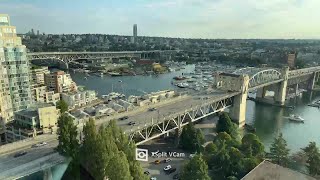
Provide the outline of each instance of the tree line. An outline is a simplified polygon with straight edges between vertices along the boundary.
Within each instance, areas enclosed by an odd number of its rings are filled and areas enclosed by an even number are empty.
[[[180,139],[180,147],[190,152],[196,152],[197,155],[189,161],[187,161],[183,167],[181,174],[181,180],[197,179],[201,180],[218,179],[226,179],[233,180],[240,179],[243,177],[265,159],[269,160],[274,163],[286,167],[288,167],[290,160],[289,154],[290,150],[288,149],[287,144],[281,133],[275,138],[268,152],[265,152],[265,148],[258,137],[252,133],[247,133],[241,139],[237,126],[231,120],[227,113],[222,113],[219,117],[216,129],[217,135],[214,140],[205,146],[202,146],[204,142],[204,137],[200,130],[195,128],[190,122],[183,130]],[[306,158],[306,167],[310,175],[316,177],[320,175],[320,152],[315,142],[310,142],[308,146],[302,149],[303,153]]]
[[[128,138],[117,125],[115,121],[111,121],[107,126],[101,126],[98,130],[93,119],[89,119],[83,128],[83,139],[82,144],[78,139],[78,135],[77,128],[73,122],[73,119],[65,113],[60,116],[58,123],[58,137],[59,143],[57,149],[59,153],[69,158],[70,162],[66,172],[67,176],[67,179],[73,179],[77,180],[80,179],[80,166],[91,175],[93,179],[98,180],[110,179],[115,180],[148,180],[147,176],[144,174],[139,162],[135,158],[135,143],[130,142]]]

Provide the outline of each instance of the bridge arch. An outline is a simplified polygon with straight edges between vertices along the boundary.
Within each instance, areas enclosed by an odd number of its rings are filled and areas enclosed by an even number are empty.
[[[281,77],[282,73],[275,69],[267,69],[258,72],[252,75],[249,75],[250,79],[249,80],[249,88],[252,87],[254,87],[262,84],[267,83],[272,81],[281,79]]]

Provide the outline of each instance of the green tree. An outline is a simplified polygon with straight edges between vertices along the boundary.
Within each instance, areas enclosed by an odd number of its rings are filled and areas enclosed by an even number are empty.
[[[190,152],[200,152],[202,149],[202,145],[205,141],[204,136],[201,131],[202,130],[196,129],[192,123],[190,123],[184,127],[182,131],[182,133],[180,137],[180,144],[182,148]]]
[[[181,180],[191,180],[189,179],[196,180],[210,180],[210,178],[208,174],[208,168],[207,164],[203,159],[201,154],[199,155],[197,155],[194,157],[184,165],[181,174]]]
[[[112,179],[121,180],[133,180],[132,175],[131,177],[130,171],[129,164],[125,154],[121,151],[117,152],[116,151],[114,155],[111,159],[109,164],[109,168],[107,174],[108,178]]]
[[[56,104],[57,109],[60,109],[61,114],[63,114],[63,113],[68,111],[68,104],[63,100],[59,100]]]
[[[77,179],[79,179],[80,178],[79,155],[80,144],[77,138],[78,135],[77,128],[74,124],[72,118],[66,114],[63,114],[63,115],[59,117],[58,122],[58,131],[57,131],[59,143],[57,149],[59,153],[67,157],[71,158],[70,167],[70,171],[71,175]]]
[[[319,148],[317,147],[315,142],[310,142],[308,146],[304,148],[303,149],[307,156],[307,168],[309,172],[309,174],[313,176],[320,175],[320,155]]]
[[[216,129],[217,129],[217,133],[221,132],[225,132],[232,136],[232,137],[237,139],[239,135],[238,133],[238,129],[234,123],[231,120],[229,116],[226,112],[223,112],[219,117],[219,118]]]
[[[261,142],[259,138],[254,134],[250,133],[247,133],[242,139],[242,143],[241,147],[244,152],[252,152],[252,156],[262,158],[264,157],[264,146]]]
[[[289,156],[289,151],[291,151],[287,148],[287,144],[286,141],[283,137],[282,133],[280,133],[278,137],[275,138],[273,143],[272,144],[270,148],[270,157],[271,161],[282,166],[287,166],[289,159],[288,154]]]

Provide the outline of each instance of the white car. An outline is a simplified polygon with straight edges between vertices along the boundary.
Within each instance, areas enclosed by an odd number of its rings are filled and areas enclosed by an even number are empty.
[[[165,161],[166,163],[172,161],[170,160],[172,159],[169,158],[165,159]]]
[[[151,177],[150,180],[157,180],[157,178],[155,177]]]
[[[191,154],[190,153],[189,158],[193,158],[195,155],[196,154]]]
[[[167,171],[171,169],[172,168],[171,165],[167,165],[164,169],[164,171]]]

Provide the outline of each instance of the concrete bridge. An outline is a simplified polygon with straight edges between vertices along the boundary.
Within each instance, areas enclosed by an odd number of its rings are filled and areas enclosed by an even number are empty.
[[[179,96],[172,99],[157,103],[147,107],[140,107],[135,110],[110,116],[101,117],[96,119],[96,125],[99,126],[107,123],[113,119],[117,119],[124,116],[128,116],[128,120],[117,121],[117,125],[138,145],[142,144],[155,138],[172,134],[179,136],[182,130],[183,126],[191,122],[195,122],[210,115],[223,111],[228,108],[232,118],[241,128],[245,123],[246,102],[249,91],[257,91],[257,99],[264,100],[268,98],[265,95],[267,90],[274,91],[273,103],[280,106],[284,104],[287,92],[289,86],[297,87],[297,84],[304,84],[309,90],[313,89],[315,83],[319,77],[320,67],[309,68],[291,71],[287,68],[281,69],[267,69],[247,68],[238,70],[233,73],[221,73],[216,75],[214,83],[217,89],[210,92]],[[13,154],[17,151],[8,152],[4,155],[0,148],[0,158],[4,157],[9,158],[8,162],[14,163]],[[28,163],[36,161],[44,156],[39,153],[29,158]],[[20,170],[9,164],[3,164],[12,167],[10,173],[16,172],[18,174]],[[50,144],[58,144],[57,139],[50,135]],[[131,121],[136,122],[137,126],[131,126],[127,124]],[[157,111],[149,111],[149,107],[155,107]],[[0,177],[7,172],[0,169]],[[31,152],[30,144],[24,148]],[[83,127],[82,125],[77,128],[81,132]],[[18,158],[24,159],[23,156]]]
[[[129,51],[107,52],[37,52],[29,53],[27,54],[27,58],[31,61],[40,61],[43,63],[50,63],[49,60],[53,60],[63,64],[64,65],[67,70],[68,68],[68,64],[73,61],[80,59],[102,59],[123,58],[129,58],[150,59],[148,58],[155,59],[159,59],[163,58],[168,57],[172,54],[179,52],[181,51],[177,50],[153,50],[151,51]]]

